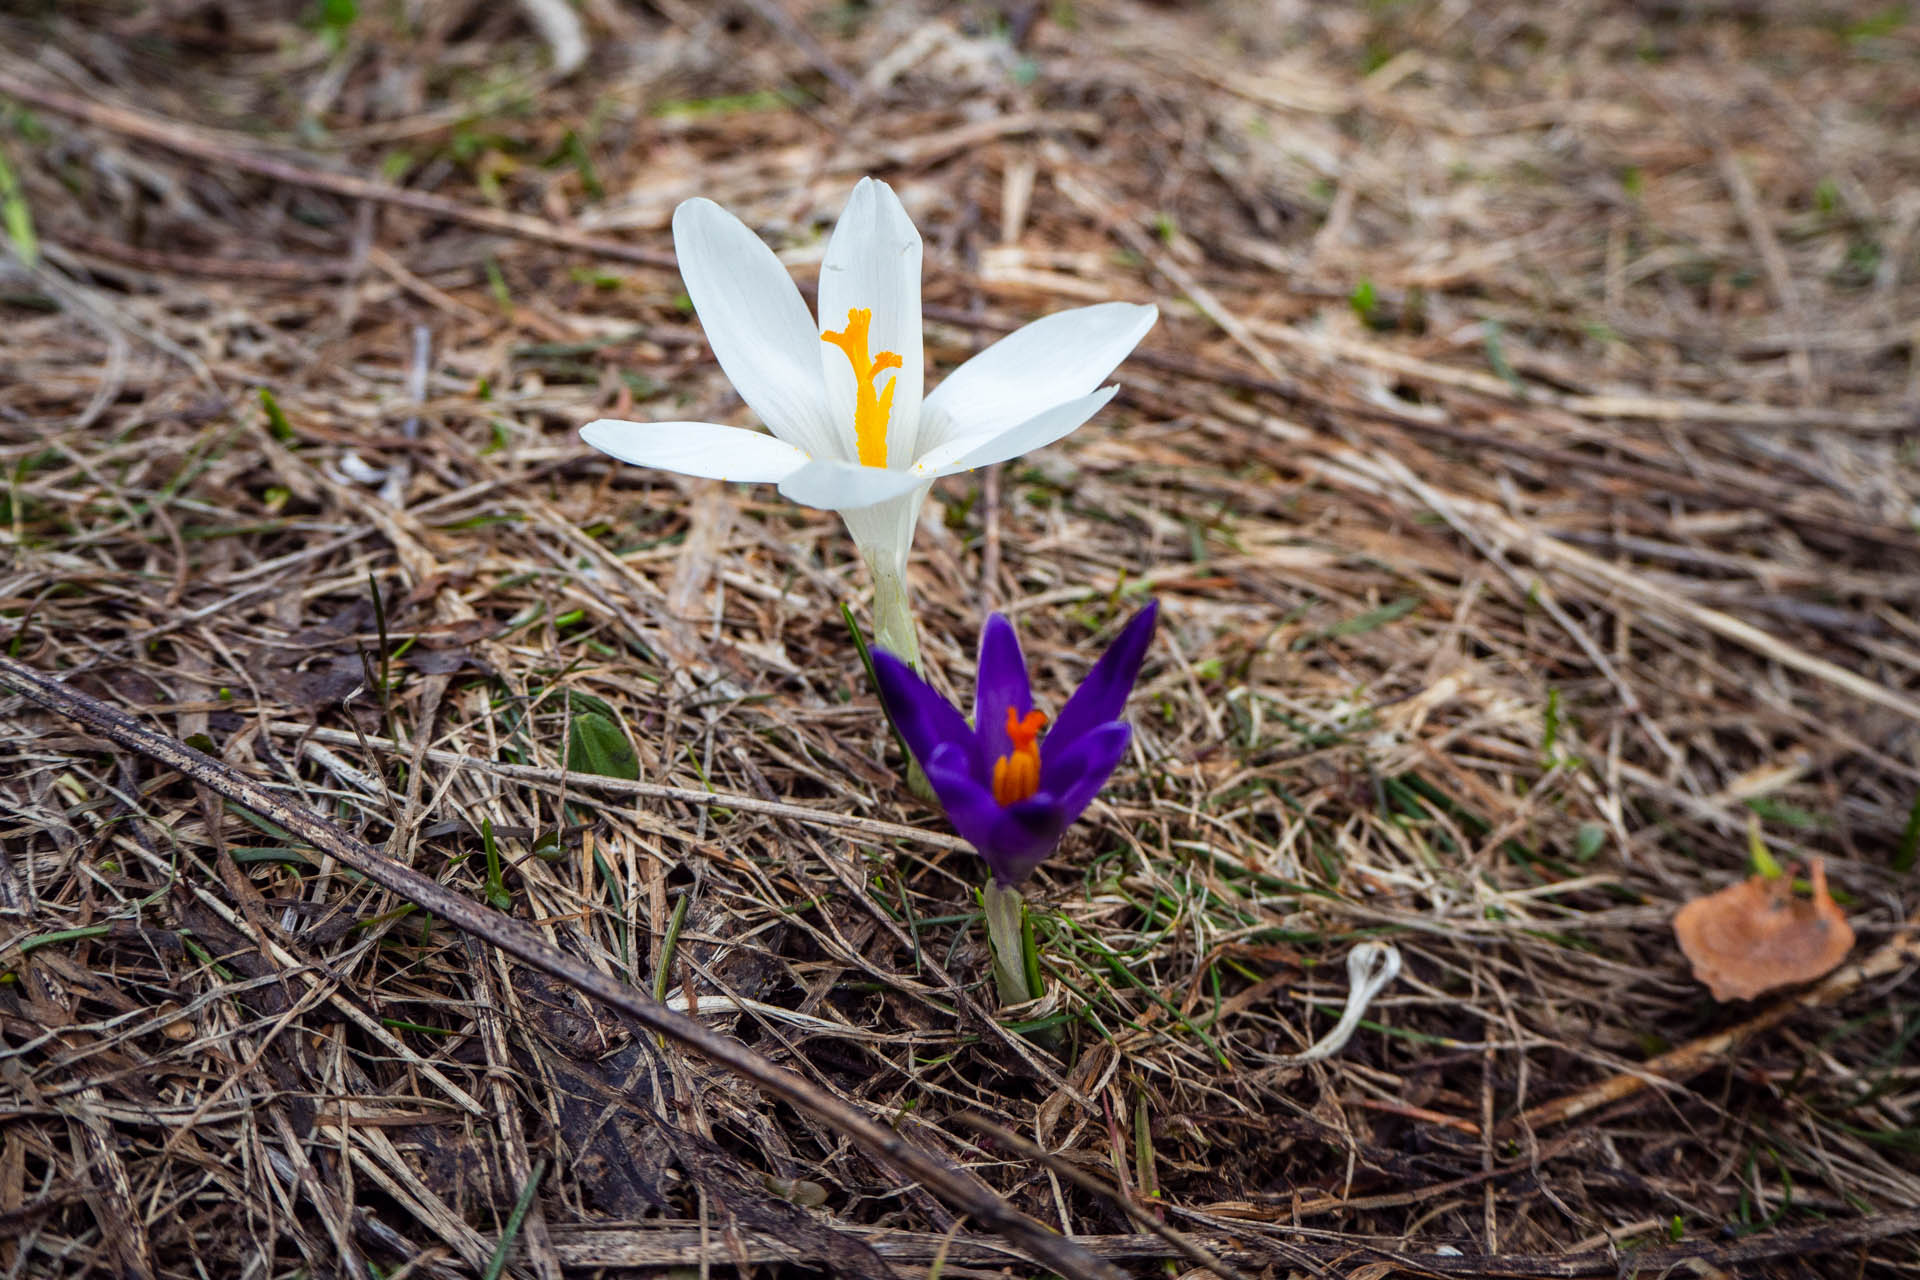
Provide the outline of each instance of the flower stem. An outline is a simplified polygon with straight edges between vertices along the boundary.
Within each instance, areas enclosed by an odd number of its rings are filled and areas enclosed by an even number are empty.
[[[874,581],[875,639],[878,645],[900,658],[917,671],[920,667],[917,633],[903,571],[883,567],[871,560],[867,561]],[[921,761],[908,752],[907,784],[914,795],[931,804],[937,804],[938,800],[925,774]]]
[[[875,639],[879,645],[904,661],[917,671],[920,667],[917,633],[904,572],[869,563],[874,583]]]
[[[1024,903],[1019,890],[992,882],[983,889],[983,901],[997,990],[1003,1006],[1022,1004],[1033,999],[1037,993],[1029,985],[1023,931]]]

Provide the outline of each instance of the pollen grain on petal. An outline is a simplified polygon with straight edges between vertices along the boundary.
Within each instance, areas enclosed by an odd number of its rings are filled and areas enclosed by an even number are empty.
[[[883,372],[904,369],[903,357],[889,350],[870,354],[870,331],[872,312],[870,308],[850,308],[844,330],[822,332],[822,341],[839,348],[847,358],[856,378],[855,433],[858,461],[866,467],[886,467],[888,458],[887,431],[898,378],[889,380],[884,388],[878,387],[877,380]]]

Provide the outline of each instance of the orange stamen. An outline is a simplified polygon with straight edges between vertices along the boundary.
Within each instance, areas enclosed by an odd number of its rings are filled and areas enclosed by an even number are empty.
[[[993,773],[993,792],[996,802],[1004,807],[1031,798],[1039,790],[1040,770],[1038,738],[1047,721],[1045,714],[1033,709],[1021,718],[1010,705],[1007,709],[1006,728],[1013,745],[1012,752],[995,762]]]
[[[895,352],[883,351],[869,356],[871,309],[851,308],[844,331],[822,333],[822,340],[841,349],[848,359],[856,378],[855,434],[859,462],[868,467],[885,467],[887,463],[887,429],[898,378],[890,380],[882,390],[875,383],[881,372],[903,369],[902,357]]]

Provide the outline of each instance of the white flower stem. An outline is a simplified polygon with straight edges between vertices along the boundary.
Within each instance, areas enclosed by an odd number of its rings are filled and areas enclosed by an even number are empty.
[[[1029,986],[1025,965],[1023,935],[1023,899],[1018,890],[990,882],[982,893],[996,985],[1002,1006],[1022,1004],[1032,1000],[1036,994]]]
[[[884,567],[869,556],[868,564],[874,583],[874,638],[878,645],[906,662],[917,671],[920,667],[917,633],[903,570]],[[909,754],[907,780],[910,790],[925,802],[938,804],[937,797],[926,777],[921,761]]]
[[[917,671],[920,666],[917,633],[904,574],[902,571],[876,565],[869,561],[875,588],[874,601],[875,637],[879,645],[904,661]]]

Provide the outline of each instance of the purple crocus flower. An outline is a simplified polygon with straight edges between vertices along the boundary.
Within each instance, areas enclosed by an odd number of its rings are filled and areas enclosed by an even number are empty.
[[[1136,681],[1155,625],[1158,602],[1150,602],[1130,620],[1069,699],[1041,742],[1047,716],[1034,710],[1024,657],[1011,622],[998,613],[991,614],[981,636],[973,725],[897,656],[879,648],[872,652],[881,698],[891,719],[921,767],[956,831],[984,857],[1000,887],[1014,887],[1054,850],[1066,828],[1086,809],[1117,766],[1130,740],[1131,727],[1118,718]]]

